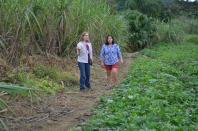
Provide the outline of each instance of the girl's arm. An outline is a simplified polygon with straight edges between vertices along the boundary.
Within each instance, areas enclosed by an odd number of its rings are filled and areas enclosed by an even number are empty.
[[[90,56],[93,62],[93,50],[91,42],[90,44]]]
[[[100,54],[101,66],[104,66],[105,53],[104,50],[104,46],[103,44]]]
[[[80,54],[80,50],[81,48],[79,42],[77,45],[77,53],[78,57]]]
[[[80,50],[81,49],[77,48],[77,53],[78,57],[80,54]]]
[[[117,54],[120,62],[123,63],[123,59],[121,51],[119,45],[117,45],[117,52],[118,50]]]

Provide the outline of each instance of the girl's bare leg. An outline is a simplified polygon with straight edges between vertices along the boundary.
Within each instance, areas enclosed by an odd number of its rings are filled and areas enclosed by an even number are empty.
[[[107,87],[110,87],[111,85],[111,71],[107,71],[106,74],[107,72],[107,80],[106,78],[107,83]]]
[[[113,68],[112,71],[112,77],[113,85],[116,85],[118,82],[118,77],[117,79],[118,75],[118,68]]]
[[[111,81],[111,72],[109,71],[107,71],[107,83],[110,83]]]

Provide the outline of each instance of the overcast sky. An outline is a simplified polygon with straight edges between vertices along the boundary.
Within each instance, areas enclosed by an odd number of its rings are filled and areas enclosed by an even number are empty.
[[[188,1],[194,2],[196,0],[190,0]],[[184,0],[186,1],[188,0]]]

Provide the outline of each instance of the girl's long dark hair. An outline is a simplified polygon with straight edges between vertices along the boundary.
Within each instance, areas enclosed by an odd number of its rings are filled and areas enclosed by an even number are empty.
[[[113,36],[109,35],[107,35],[106,38],[105,45],[109,45],[108,38],[111,37],[113,39],[112,44],[114,44],[115,43],[114,38]]]

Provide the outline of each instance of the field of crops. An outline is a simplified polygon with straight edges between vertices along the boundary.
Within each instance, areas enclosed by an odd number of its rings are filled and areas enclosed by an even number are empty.
[[[197,130],[198,128],[197,124],[198,120],[197,90],[198,82],[198,45],[187,43],[179,45],[175,45],[170,43],[162,43],[150,49],[146,49],[142,51],[140,56],[136,59],[125,81],[119,85],[119,88],[114,89],[112,96],[108,97],[102,97],[99,105],[95,110],[96,115],[92,117],[84,127],[85,131],[96,129],[121,130],[119,131],[130,130]]]

